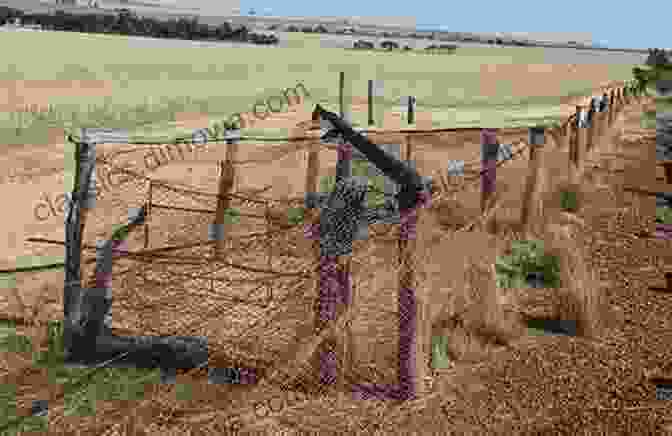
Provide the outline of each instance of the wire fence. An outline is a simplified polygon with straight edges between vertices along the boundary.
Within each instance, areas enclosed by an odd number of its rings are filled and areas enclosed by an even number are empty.
[[[198,187],[155,180],[141,166],[139,153],[167,144],[141,141],[128,141],[127,145],[148,146],[116,151],[96,158],[96,165],[127,177],[115,190],[98,190],[97,203],[87,219],[83,241],[82,264],[86,267],[95,263],[96,240],[109,238],[110,223],[124,222],[129,209],[147,206],[150,212],[143,237],[132,237],[127,249],[116,253],[112,286],[115,290],[114,310],[120,331],[168,334],[188,334],[212,338],[215,361],[218,349],[226,362],[279,369],[276,360],[294,343],[298,324],[314,303],[309,282],[315,279],[319,265],[311,251],[314,245],[305,242],[303,223],[284,219],[288,208],[302,208],[306,197],[270,198],[238,191],[224,195],[201,191]],[[227,250],[224,258],[212,255],[216,241],[208,237],[218,201],[230,200],[230,209],[239,209],[237,216],[240,225],[226,235]],[[275,159],[297,152],[314,150],[321,136],[266,138],[239,136],[238,141],[304,143],[270,151]],[[464,176],[459,187],[446,183],[441,190],[435,185],[432,193],[433,201],[467,191],[490,170],[486,169],[475,170]],[[364,269],[368,264],[366,246],[389,239],[390,226],[373,225],[365,245],[352,256]],[[479,129],[441,129],[422,131],[366,131],[368,137],[386,134],[427,135]],[[193,138],[176,138],[170,144],[191,143],[194,149],[208,150],[211,145],[221,142],[232,143],[230,138],[208,138],[207,144],[193,144]],[[497,162],[497,168],[519,158],[531,148],[530,141],[519,140],[519,147],[508,159]],[[4,270],[0,273],[34,272],[63,267],[59,262],[51,265]],[[575,114],[559,125],[556,131],[568,134],[580,115]],[[268,158],[233,162],[238,165],[274,161]],[[32,242],[58,244],[64,242],[33,238]],[[473,227],[474,221],[453,231],[467,231]],[[110,364],[114,358],[82,377],[82,381],[98,369]],[[95,279],[93,270],[85,278],[91,286]],[[320,149],[333,150],[338,147],[320,143]],[[365,287],[367,282],[353,283],[355,287]],[[222,153],[218,150],[210,150],[212,157]],[[223,328],[222,320],[233,320]],[[371,191],[386,194],[372,186]],[[82,138],[70,137],[74,142]],[[264,340],[272,335],[273,341]]]

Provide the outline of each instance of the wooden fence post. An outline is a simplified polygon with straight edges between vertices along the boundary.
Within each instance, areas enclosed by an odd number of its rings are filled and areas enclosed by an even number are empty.
[[[486,128],[481,130],[481,204],[481,214],[485,213],[487,209],[489,201],[495,191],[496,185],[496,176],[497,158],[499,147],[497,139],[497,129]]]
[[[146,215],[144,227],[144,243],[143,245],[146,250],[149,245],[149,221],[151,214],[153,188],[152,179],[148,183],[148,188],[146,206]]]
[[[345,115],[344,92],[345,82],[345,74],[342,70],[339,74],[339,109],[340,117],[343,119]]]
[[[584,157],[586,153],[586,149],[587,135],[588,130],[586,125],[582,123],[578,123],[577,131],[576,135],[576,139],[575,158],[576,156],[575,164],[577,169],[576,173],[578,177],[577,178],[577,182],[580,182],[581,175],[583,174],[584,161]],[[577,112],[583,117],[583,113],[586,109],[576,105]],[[587,124],[587,115],[585,121]]]
[[[590,102],[590,105],[587,116],[588,126],[588,132],[586,146],[586,156],[588,156],[592,151],[595,145],[595,136],[596,136],[598,120],[596,114],[596,107],[597,103],[596,98],[593,97]]]
[[[614,114],[616,110],[615,103],[614,92],[613,88],[612,90],[610,90],[609,102],[608,113],[608,127],[611,127],[614,121]]]
[[[415,96],[408,96],[407,107],[407,116],[408,124],[410,125],[414,123],[415,109],[416,100]]]
[[[73,341],[74,328],[79,319],[83,295],[82,277],[86,274],[82,273],[81,250],[87,214],[95,205],[96,188],[95,177],[95,139],[90,139],[87,130],[82,127],[80,142],[71,141],[75,147],[75,163],[74,180],[71,196],[66,203],[65,230],[65,274],[63,299],[64,309],[64,331],[65,349],[69,350],[74,346]]]
[[[663,164],[664,169],[665,179],[665,183],[670,184],[672,184],[672,163],[668,163]]]
[[[225,161],[219,161],[219,185],[216,212],[214,222],[211,226],[210,236],[215,241],[214,256],[218,258],[222,257],[225,246],[225,225],[227,211],[230,209],[231,199],[230,194],[233,189],[235,180],[235,168],[233,163],[237,153],[237,145],[235,140],[227,141]]]
[[[338,382],[341,391],[345,393],[348,389],[346,378],[346,374],[352,374],[353,359],[354,353],[354,335],[352,329],[352,323],[348,321],[342,331],[334,338],[336,358],[340,365],[340,378]],[[353,281],[351,275],[351,256],[338,256],[336,265],[340,290],[341,308],[338,313],[345,313],[353,302],[353,292],[352,287]],[[352,176],[353,146],[347,142],[342,142],[337,149],[338,156],[336,180],[337,183],[346,178]],[[337,314],[332,318],[335,319]]]
[[[579,170],[579,141],[581,126],[581,115],[582,109],[580,106],[576,106],[576,119],[574,123],[568,123],[568,129],[571,129],[568,133],[570,146],[569,147],[569,160],[568,165],[569,173],[569,182],[571,186],[576,185],[579,180],[578,174]]]
[[[373,80],[368,80],[368,125],[370,126],[374,124],[375,123],[373,109],[374,102],[373,101],[373,89],[374,85]]]
[[[597,136],[597,143],[596,145],[598,149],[601,149],[603,143],[605,138],[604,137],[607,130],[607,125],[606,127],[607,119],[607,113],[608,107],[607,103],[608,95],[605,93],[603,93],[599,102],[598,113],[598,123],[599,123],[597,127],[598,131]]]
[[[422,205],[429,201],[429,193],[422,192],[419,206],[409,210],[401,211],[401,223],[399,245],[399,253],[400,259],[398,308],[399,312],[399,366],[398,370],[400,399],[404,400],[416,398],[426,393],[426,380],[429,372],[430,342],[431,329],[429,325],[428,303],[424,297],[417,294],[417,286],[415,272],[416,263],[414,257],[418,215]]]
[[[521,220],[522,231],[528,236],[530,233],[530,218],[531,212],[534,208],[537,216],[541,216],[541,207],[540,202],[537,198],[540,167],[540,156],[545,140],[543,127],[534,127],[529,129],[530,140],[529,138],[530,153],[529,168],[522,201]]]
[[[405,158],[406,162],[410,165],[411,163],[413,152],[411,136],[410,134],[405,136],[405,140],[406,138],[406,154]]]

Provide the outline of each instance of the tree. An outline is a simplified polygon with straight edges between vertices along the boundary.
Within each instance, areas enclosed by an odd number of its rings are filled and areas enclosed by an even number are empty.
[[[382,48],[387,50],[398,49],[399,47],[398,43],[392,41],[387,40],[382,42],[380,44]]]
[[[669,64],[670,61],[665,51],[661,49],[656,48],[650,49],[652,48],[648,49],[649,54],[645,62],[646,65],[653,66]]]
[[[354,42],[353,48],[358,49],[373,49],[375,45],[371,42],[362,40],[358,40]]]

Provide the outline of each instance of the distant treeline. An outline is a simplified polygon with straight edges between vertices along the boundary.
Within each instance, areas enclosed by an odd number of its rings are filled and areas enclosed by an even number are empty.
[[[200,23],[197,18],[183,18],[168,20],[159,20],[152,18],[138,16],[128,9],[122,9],[115,13],[97,13],[73,14],[58,10],[54,13],[30,13],[0,5],[0,25],[14,22],[17,17],[23,25],[38,24],[45,30],[67,31],[87,33],[98,33],[190,40],[205,40],[247,42],[255,44],[274,45],[280,42],[275,35],[256,34],[243,25],[235,29],[227,22],[215,27]]]

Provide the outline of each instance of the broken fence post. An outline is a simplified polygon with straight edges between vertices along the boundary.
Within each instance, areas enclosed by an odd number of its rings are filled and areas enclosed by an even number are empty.
[[[481,130],[481,213],[485,214],[488,202],[495,191],[496,187],[496,176],[497,160],[499,149],[499,145],[497,139],[497,129],[485,128]]]

